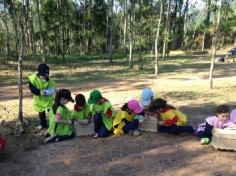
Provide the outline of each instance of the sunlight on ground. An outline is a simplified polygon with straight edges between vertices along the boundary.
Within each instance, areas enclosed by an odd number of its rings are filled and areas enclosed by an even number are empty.
[[[124,103],[133,98],[138,99],[144,87],[151,87],[155,92],[157,97],[162,97],[168,100],[169,103],[181,109],[183,106],[183,111],[186,111],[187,114],[191,116],[191,108],[201,107],[197,110],[201,112],[197,113],[199,114],[193,113],[194,118],[204,116],[205,111],[200,109],[204,108],[204,104],[206,104],[214,107],[218,104],[226,103],[235,106],[235,101],[236,93],[235,89],[236,83],[236,78],[235,74],[236,70],[235,64],[231,63],[220,64],[216,64],[215,68],[214,89],[210,91],[208,79],[209,71],[209,59],[199,57],[186,60],[187,59],[178,59],[163,61],[160,63],[161,74],[156,77],[150,74],[138,74],[138,70],[134,70],[132,71],[137,72],[135,76],[131,76],[127,71],[127,77],[122,77],[118,76],[125,73],[120,72],[113,76],[116,72],[126,68],[121,65],[108,66],[104,68],[103,66],[98,64],[93,67],[89,65],[84,66],[74,65],[73,68],[60,65],[56,65],[52,67],[52,77],[58,79],[57,88],[67,88],[71,90],[74,96],[78,93],[83,93],[88,99],[89,93],[92,89],[100,89],[102,92],[104,97],[110,100],[116,109],[119,109]],[[10,85],[6,84],[1,85],[0,96],[0,120],[12,121],[17,118],[18,96],[17,94],[18,90],[16,84],[13,80]],[[24,116],[27,118],[37,117],[37,113],[33,111],[32,98],[25,83],[24,90],[24,99],[23,103],[24,111]],[[9,81],[18,74],[17,73],[9,68],[11,67],[5,67],[5,72],[3,67],[1,67],[2,71],[0,77],[2,80],[4,78]],[[30,74],[32,69],[27,69],[24,73],[25,78]],[[91,73],[95,78],[91,80],[82,78],[86,75],[90,77]],[[74,80],[67,83],[66,80],[68,75],[71,75]],[[151,67],[151,63],[147,62],[146,67]],[[101,73],[100,79],[98,75],[94,73]],[[68,104],[71,109],[74,104]]]

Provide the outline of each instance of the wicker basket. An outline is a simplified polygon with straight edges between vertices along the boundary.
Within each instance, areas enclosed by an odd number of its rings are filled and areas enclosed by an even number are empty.
[[[232,128],[220,129],[215,128],[213,131],[213,135],[211,144],[214,148],[219,149],[232,150],[236,151],[236,128]]]

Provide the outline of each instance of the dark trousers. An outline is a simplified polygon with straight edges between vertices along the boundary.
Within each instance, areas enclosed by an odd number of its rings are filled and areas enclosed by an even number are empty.
[[[48,128],[47,120],[46,119],[46,114],[44,110],[43,112],[39,112],[40,125],[44,128]]]
[[[184,132],[185,132],[189,133],[194,134],[194,130],[192,126],[182,126],[173,125],[169,126],[159,126],[158,129],[159,132],[163,132],[173,134],[178,134]]]
[[[130,130],[134,130],[138,129],[139,124],[139,120],[138,119],[134,119],[136,120],[130,121],[125,120],[125,126],[123,128],[124,133],[128,133]]]
[[[209,125],[206,121],[206,125],[204,131],[198,131],[196,135],[197,137],[202,138],[207,138],[211,139],[212,138],[212,134],[213,126]]]
[[[102,117],[100,113],[96,113],[94,116],[94,130],[96,134],[97,132],[98,136],[98,137],[102,137],[103,138],[107,137],[110,133],[111,132],[107,129],[102,120]]]

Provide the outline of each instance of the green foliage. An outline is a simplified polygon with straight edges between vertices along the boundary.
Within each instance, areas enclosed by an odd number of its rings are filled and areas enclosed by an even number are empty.
[[[100,0],[85,0],[81,1],[67,0],[68,1],[43,0],[41,5],[40,14],[42,18],[43,35],[46,52],[47,55],[59,55],[64,56],[78,54],[106,53],[109,42],[109,35],[108,31],[109,27],[107,23],[109,10],[109,5],[110,1]],[[203,38],[203,34],[206,33],[205,46],[210,48],[214,25],[214,21],[216,10],[216,0],[211,0],[209,24],[206,22],[207,14],[206,5],[209,0],[189,0],[189,4],[187,14],[187,20],[185,21],[186,0],[171,0],[171,13],[168,37],[168,47],[170,50],[191,48],[199,49]],[[22,1],[16,0],[6,0],[6,8],[4,11],[3,1],[0,2],[0,26],[1,30],[0,39],[0,53],[4,53],[6,40],[6,30],[3,22],[4,14],[6,14],[7,23],[9,28],[9,39],[11,51],[15,50],[15,33],[12,24],[12,14],[13,10],[15,19],[16,17],[18,33],[20,33],[20,24],[24,22],[25,31],[27,54],[31,54],[33,52],[40,53],[40,37],[35,0],[31,1],[25,14],[22,14]],[[161,0],[135,0],[135,16],[132,22],[134,33],[134,53],[140,52],[139,50],[148,52],[153,49],[158,22],[160,9],[160,4]],[[220,26],[221,45],[232,44],[234,38],[236,26],[236,1],[228,0],[223,2],[222,11],[222,18]],[[113,12],[113,53],[120,52],[123,50],[124,9],[124,0],[114,0]],[[163,20],[161,24],[159,46],[163,43],[165,23],[167,15],[167,0],[163,0],[164,6]],[[127,24],[129,33],[130,19],[130,0],[128,0],[128,22]],[[34,44],[35,50],[27,49]],[[184,26],[187,28],[186,35],[184,33]],[[126,40],[129,41],[128,34]],[[29,42],[33,39],[33,43]],[[26,31],[31,29],[29,32]]]

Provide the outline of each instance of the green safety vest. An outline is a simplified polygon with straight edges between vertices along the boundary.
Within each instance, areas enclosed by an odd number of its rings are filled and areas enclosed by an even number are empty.
[[[106,128],[110,131],[112,129],[113,125],[113,119],[115,116],[115,114],[111,105],[109,101],[105,101],[104,103],[100,105],[98,104],[93,104],[92,109],[92,115],[96,115],[94,114],[99,113],[102,115],[102,120]],[[109,117],[105,114],[110,107],[113,113],[112,114],[112,118]]]
[[[56,114],[53,114],[53,111],[52,108],[49,112],[49,124],[48,133],[51,135],[56,135],[60,136],[67,135],[71,135],[73,131],[73,129],[71,125],[62,123],[57,123],[55,120],[55,115],[59,113],[63,120],[72,120],[71,111],[65,106],[59,106],[57,109]]]
[[[82,110],[80,111],[74,111],[72,112],[72,116],[76,119],[81,119],[79,120],[87,119],[89,114],[91,110],[91,106],[90,105],[86,103]]]
[[[50,109],[52,107],[54,98],[54,95],[46,96],[37,95],[33,95],[33,106],[35,110],[35,111],[40,112],[47,110],[45,109]],[[28,77],[30,82],[38,89],[41,90],[49,89],[55,87],[55,81],[51,79],[48,80],[50,81],[43,81],[38,77],[36,73],[34,74],[33,74]]]

